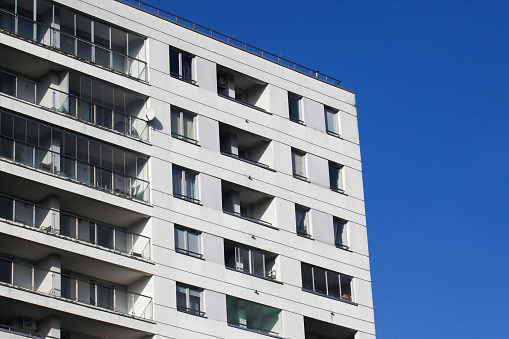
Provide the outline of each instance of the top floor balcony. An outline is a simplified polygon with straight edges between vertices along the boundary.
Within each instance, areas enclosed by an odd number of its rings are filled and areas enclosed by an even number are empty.
[[[2,0],[0,4],[0,30],[11,33],[23,38],[28,39],[78,58],[143,81],[147,81],[147,70],[145,42],[146,38],[81,14],[46,0]]]

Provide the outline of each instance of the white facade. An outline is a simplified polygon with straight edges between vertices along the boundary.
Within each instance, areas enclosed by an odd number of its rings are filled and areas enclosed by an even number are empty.
[[[0,338],[31,337],[73,339],[106,338],[212,338],[373,339],[375,332],[355,95],[348,90],[291,68],[126,3],[111,0],[87,1],[3,0],[0,7]]]

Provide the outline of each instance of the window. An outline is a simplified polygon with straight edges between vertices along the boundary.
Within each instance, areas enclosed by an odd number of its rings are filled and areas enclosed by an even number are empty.
[[[92,281],[90,284],[90,304],[103,308],[114,310],[114,290],[113,286],[109,286],[100,284]]]
[[[200,237],[201,233],[197,231],[192,230],[180,227],[175,227],[175,250],[176,252],[188,255],[199,258],[203,257],[200,250]]]
[[[292,149],[292,164],[293,176],[296,178],[307,181],[305,163],[305,153],[294,149]]]
[[[352,277],[341,274],[318,267],[310,265],[305,263],[301,263],[302,279],[302,285],[303,289],[316,292],[317,293],[345,300],[352,301],[352,291],[351,287]]]
[[[338,116],[338,112],[330,108],[326,107],[325,108],[325,118],[326,132],[331,135],[334,136],[339,137]]]
[[[194,83],[192,71],[192,65],[193,57],[178,50],[170,49],[170,75],[173,77],[178,78],[187,82]]]
[[[242,299],[227,295],[226,301],[227,303],[227,321],[229,326],[231,326],[277,336],[281,330],[281,320],[280,316],[281,310],[268,306]]]
[[[329,168],[330,188],[334,191],[343,193],[344,191],[342,174],[342,170],[343,166],[330,162],[329,163]]]
[[[178,282],[176,286],[177,308],[178,311],[200,316],[205,316],[205,312],[202,311],[202,290],[203,289],[179,283]]]
[[[289,93],[288,95],[289,111],[289,116],[290,120],[291,120],[298,123],[303,124],[301,111],[300,107],[300,103],[301,97],[298,96],[294,94]]]
[[[195,115],[191,114],[173,106],[171,109],[171,132],[172,136],[179,139],[196,144],[198,143],[196,139],[195,132]]]
[[[343,220],[335,218],[334,218],[333,222],[334,232],[335,245],[340,248],[344,249],[348,249],[347,240],[347,232],[346,228],[347,222]]]
[[[13,265],[12,261],[5,259],[0,257],[0,282],[10,284],[12,283],[12,265]]]
[[[189,170],[174,166],[172,171],[173,179],[173,193],[175,197],[196,203],[201,203],[197,198],[197,192],[196,185],[197,173]]]
[[[225,242],[225,264],[227,267],[253,275],[265,278],[276,279],[275,263],[276,255],[272,253],[262,251],[252,248],[237,245],[229,242]]]
[[[296,225],[297,235],[302,236],[309,238],[311,237],[309,227],[309,219],[308,215],[309,213],[309,209],[304,207],[298,206],[295,207]]]

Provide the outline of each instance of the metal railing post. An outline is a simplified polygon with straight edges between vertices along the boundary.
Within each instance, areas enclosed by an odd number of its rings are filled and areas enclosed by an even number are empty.
[[[32,219],[32,226],[37,228],[36,225],[36,208],[35,203],[32,208],[33,212]]]
[[[115,311],[117,311],[116,300],[116,288],[114,288],[113,291],[113,307]]]
[[[132,315],[136,315],[135,312],[134,296],[135,295],[131,293],[132,305]]]
[[[116,230],[117,229],[113,228],[113,248],[114,250],[118,249],[116,247]]]
[[[134,253],[134,235],[135,234],[131,233],[131,247],[130,254],[133,255]]]
[[[31,290],[35,290],[35,270],[33,266],[31,268]]]
[[[76,240],[79,240],[79,226],[78,228],[79,224],[79,220],[78,218],[74,218],[75,220],[75,236]]]
[[[15,77],[15,96],[17,99],[18,95],[18,77]]]
[[[13,212],[12,221],[15,221],[16,219],[16,206],[15,208],[16,204],[15,205],[16,200],[14,198],[13,201],[13,207],[12,205]]]

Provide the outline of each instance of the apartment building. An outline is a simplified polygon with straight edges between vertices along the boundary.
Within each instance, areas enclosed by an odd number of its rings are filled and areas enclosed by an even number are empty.
[[[71,339],[214,338],[373,339],[375,334],[355,94],[341,86],[339,81],[143,3],[111,0],[0,0],[0,337]]]

